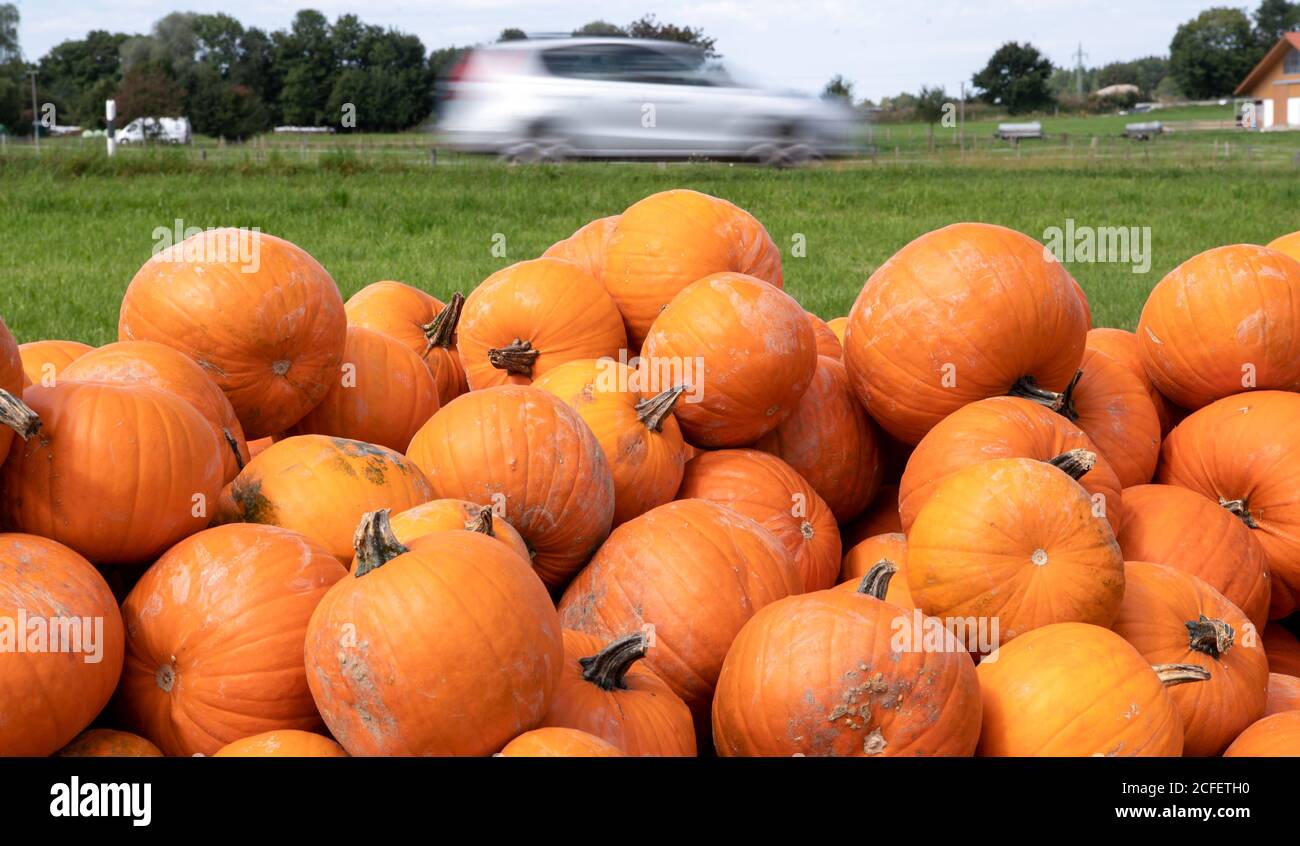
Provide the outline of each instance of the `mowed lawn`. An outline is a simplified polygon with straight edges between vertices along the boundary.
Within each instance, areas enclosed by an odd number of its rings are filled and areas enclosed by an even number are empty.
[[[1049,226],[1150,227],[1150,270],[1136,274],[1129,263],[1073,263],[1068,265],[1091,299],[1095,324],[1133,328],[1147,292],[1169,269],[1201,250],[1231,242],[1263,242],[1300,227],[1300,180],[1290,168],[1276,171],[1227,165],[1198,168],[1146,166],[1050,167],[850,164],[784,171],[729,164],[572,164],[538,167],[510,167],[483,160],[434,167],[172,167],[177,172],[81,175],[26,164],[0,163],[0,314],[21,341],[62,337],[100,345],[115,339],[119,300],[134,273],[152,253],[159,228],[233,226],[257,227],[303,246],[330,271],[346,297],[371,281],[396,278],[445,297],[455,290],[468,291],[494,270],[536,255],[592,218],[616,213],[650,193],[678,186],[726,197],[757,215],[783,251],[786,289],[808,309],[826,318],[845,314],[870,273],[910,239],[958,220],[1004,224],[1041,239]]]

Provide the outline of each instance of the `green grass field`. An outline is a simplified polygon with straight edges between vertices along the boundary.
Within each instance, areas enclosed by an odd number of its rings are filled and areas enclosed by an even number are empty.
[[[460,160],[437,166],[371,162],[336,153],[303,162],[273,154],[264,161],[196,164],[188,152],[120,156],[111,165],[82,155],[0,156],[0,313],[21,341],[68,337],[97,345],[115,339],[119,298],[133,275],[153,250],[157,227],[255,226],[303,245],[331,272],[346,296],[375,279],[400,279],[440,295],[468,289],[505,264],[536,256],[585,221],[619,211],[646,194],[673,187],[690,187],[731,199],[761,219],[785,254],[786,287],[805,307],[827,318],[846,313],[869,273],[909,240],[931,229],[961,220],[995,221],[1042,239],[1047,226],[1150,226],[1152,266],[1142,274],[1125,264],[1091,263],[1068,265],[1090,296],[1096,324],[1133,328],[1147,291],[1171,268],[1200,250],[1229,242],[1264,242],[1299,227],[1300,184],[1290,167],[1267,168],[1239,160],[1192,166],[1137,160],[1059,165],[1011,161],[996,167],[948,160],[890,165],[851,162],[783,172],[729,164],[573,164],[511,168],[490,161]],[[799,235],[806,241],[806,256],[791,255]],[[492,254],[502,235],[507,255]]]

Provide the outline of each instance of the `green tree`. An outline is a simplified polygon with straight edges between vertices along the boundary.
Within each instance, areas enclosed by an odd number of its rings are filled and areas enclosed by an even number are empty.
[[[720,54],[715,50],[716,39],[706,36],[702,29],[667,23],[660,23],[653,14],[648,14],[626,26],[627,35],[634,38],[674,41],[691,45],[700,49],[706,58],[719,58]]]
[[[951,107],[950,100],[944,87],[940,86],[934,88],[923,86],[914,101],[914,109],[917,117],[928,124],[928,143],[932,150],[934,145],[934,126],[944,118],[945,114]]]
[[[1286,0],[1262,0],[1254,14],[1254,25],[1257,39],[1263,47],[1270,48],[1287,32],[1295,30],[1300,26],[1300,3],[1293,3]]]
[[[291,125],[321,125],[334,122],[326,111],[339,67],[330,25],[325,16],[315,10],[301,10],[295,16],[288,32],[276,32],[276,63],[283,72],[283,85],[280,92],[280,108],[284,120]]]
[[[0,3],[0,65],[6,65],[21,60],[21,52],[18,33],[18,28],[20,17],[17,7],[11,3]]]
[[[1170,46],[1170,73],[1187,96],[1200,99],[1229,95],[1259,60],[1266,48],[1260,45],[1244,10],[1220,7],[1210,9],[1178,27]]]
[[[38,69],[42,87],[52,99],[62,104],[64,114],[60,114],[59,123],[101,128],[104,124],[104,100],[111,98],[121,79],[120,47],[130,37],[125,34],[94,30],[83,39],[65,41],[52,48],[39,60]]]
[[[627,35],[627,31],[622,27],[599,19],[585,24],[572,32],[573,37],[622,37]]]
[[[117,103],[118,125],[124,125],[138,117],[180,116],[183,111],[185,92],[160,65],[137,65],[126,72],[114,96]]]
[[[825,85],[821,95],[824,99],[839,100],[852,104],[854,97],[854,86],[852,82],[845,79],[841,74],[836,74]]]
[[[1048,83],[1053,71],[1050,61],[1029,43],[1008,42],[1002,45],[993,55],[983,70],[973,77],[973,82],[983,102],[1004,107],[1011,115],[1044,108],[1052,104],[1053,97]]]
[[[1138,87],[1143,97],[1152,97],[1161,81],[1169,73],[1169,62],[1165,57],[1152,56],[1129,61],[1113,62],[1096,70],[1096,88],[1102,88],[1118,84],[1132,84]]]
[[[174,79],[178,79],[190,70],[197,58],[199,50],[199,39],[195,29],[196,13],[174,12],[154,22],[150,35],[130,37],[123,42],[120,52],[123,73],[140,66],[152,66],[160,68]]]
[[[523,30],[516,28],[508,28],[501,31],[497,39],[498,42],[507,42],[512,41],[527,40],[528,36]]]

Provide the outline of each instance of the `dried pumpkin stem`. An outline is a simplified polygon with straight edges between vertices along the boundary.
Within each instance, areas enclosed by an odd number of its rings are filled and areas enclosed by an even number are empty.
[[[1211,676],[1208,670],[1193,664],[1175,664],[1151,665],[1153,669],[1163,684],[1168,687],[1191,682],[1208,680]]]
[[[246,465],[240,450],[238,441],[228,428],[223,428],[222,433],[228,446],[234,455],[238,470],[243,470]]]
[[[429,323],[422,326],[427,342],[426,353],[435,347],[450,348],[453,344],[457,326],[465,299],[461,293],[455,292],[444,309]]]
[[[595,655],[579,659],[584,679],[595,684],[604,690],[627,689],[625,677],[632,665],[646,655],[649,645],[648,639],[642,631],[615,640]]]
[[[489,363],[495,368],[505,370],[512,375],[532,376],[532,368],[541,351],[532,348],[531,342],[515,338],[511,344],[502,348],[489,349],[488,354]]]
[[[493,511],[491,507],[484,506],[480,509],[475,517],[465,523],[465,529],[472,532],[476,532],[484,534],[490,537],[496,537],[493,526]]]
[[[1056,392],[1038,387],[1033,376],[1024,376],[1015,383],[1009,391],[1009,395],[1029,399],[1065,416],[1073,422],[1077,422],[1078,414],[1073,402],[1073,394],[1082,374],[1082,370],[1078,370],[1064,392]]]
[[[882,558],[864,575],[857,589],[857,593],[871,596],[877,599],[884,600],[891,580],[898,570],[897,565],[888,559]]]
[[[39,433],[41,426],[40,418],[35,411],[28,406],[18,397],[0,388],[0,423],[12,429],[22,438],[26,440]]]
[[[1259,527],[1250,512],[1248,504],[1245,499],[1239,499],[1229,500],[1221,496],[1219,498],[1219,505],[1226,509],[1252,529]]]
[[[1095,466],[1097,459],[1097,453],[1081,448],[1075,448],[1045,461],[1058,468],[1077,481]]]
[[[392,528],[390,520],[390,509],[382,509],[364,514],[354,535],[355,563],[353,576],[359,578],[380,567],[389,561],[409,551],[397,538]]]
[[[640,421],[650,430],[656,432],[661,432],[664,422],[685,390],[685,385],[679,385],[662,392],[649,399],[643,399],[636,403],[635,410]]]
[[[1234,643],[1235,632],[1232,626],[1221,620],[1207,618],[1205,615],[1200,615],[1199,620],[1185,622],[1190,638],[1190,648],[1216,659],[1227,653]]]

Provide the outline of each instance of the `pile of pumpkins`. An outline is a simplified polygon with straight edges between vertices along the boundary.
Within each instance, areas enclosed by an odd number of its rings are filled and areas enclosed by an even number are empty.
[[[1224,245],[1190,258],[1154,286],[1136,332],[1092,327],[1088,300],[1069,272],[1032,238],[998,225],[962,222],[917,237],[869,276],[848,317],[823,323],[783,291],[782,253],[759,221],[732,203],[690,190],[658,192],[443,302],[399,281],[374,282],[345,303],[328,272],[300,247],[265,233],[216,229],[156,254],[134,276],[121,304],[118,342],[96,349],[65,340],[18,344],[0,324],[0,753],[10,755],[993,756],[1300,755],[1300,643],[1282,623],[1300,604],[1300,232],[1265,246]],[[96,662],[4,624],[5,620],[100,620]],[[250,239],[252,250],[221,250],[230,237]]]

